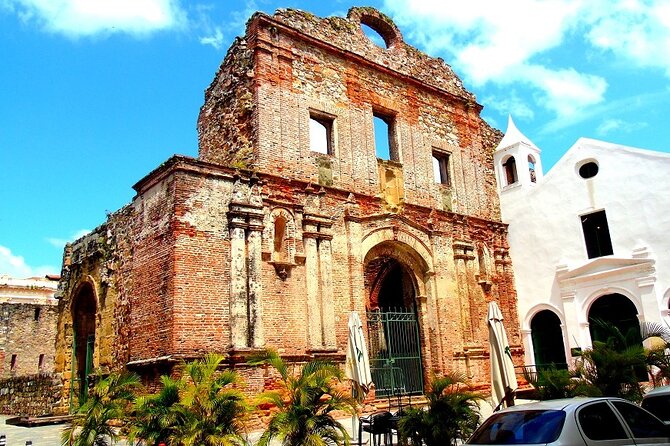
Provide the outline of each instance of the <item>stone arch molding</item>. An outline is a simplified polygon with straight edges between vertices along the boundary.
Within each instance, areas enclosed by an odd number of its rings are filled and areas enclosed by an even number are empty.
[[[417,296],[426,296],[429,290],[426,284],[426,279],[432,275],[432,256],[426,247],[420,240],[408,233],[399,230],[395,231],[391,228],[380,228],[369,233],[363,240],[361,253],[363,253],[362,263],[365,265],[370,261],[380,256],[385,255],[392,257],[399,261],[409,269],[414,276],[414,281],[416,288]]]
[[[548,310],[553,312],[559,319],[563,327],[567,326],[566,325],[565,318],[562,311],[557,307],[551,304],[547,303],[541,303],[532,307],[527,313],[523,321],[523,330],[531,330],[531,321],[536,315],[542,311]]]
[[[72,317],[73,304],[75,299],[79,294],[84,286],[88,285],[91,287],[96,307],[96,320],[100,319],[99,318],[100,310],[100,301],[99,299],[100,291],[96,282],[91,275],[87,275],[82,278],[78,280],[76,284],[73,288],[73,291],[70,295],[68,304],[69,308],[70,316]]]
[[[630,300],[633,304],[637,312],[638,318],[641,322],[644,318],[644,314],[642,304],[638,296],[626,289],[618,287],[609,287],[600,289],[588,295],[581,305],[581,310],[578,315],[580,324],[588,324],[588,314],[590,311],[591,307],[598,298],[611,294],[621,294]]]

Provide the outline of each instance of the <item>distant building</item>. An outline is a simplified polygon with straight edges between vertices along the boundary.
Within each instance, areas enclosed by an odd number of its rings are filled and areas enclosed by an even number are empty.
[[[54,372],[54,365],[57,313],[57,301],[54,296],[59,280],[58,276],[35,277],[26,279],[18,279],[0,274],[0,378]]]
[[[543,175],[539,149],[515,127],[510,117],[507,131],[494,154],[503,221],[509,224],[509,240],[518,296],[518,307],[527,364],[570,363],[579,350],[591,346],[593,340],[602,337],[592,320],[601,319],[614,323],[624,332],[643,322],[668,322],[670,285],[670,155],[583,138],[579,139],[556,164],[547,175]]]

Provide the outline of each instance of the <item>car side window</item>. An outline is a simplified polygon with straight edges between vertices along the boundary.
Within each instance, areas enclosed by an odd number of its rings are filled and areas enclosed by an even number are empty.
[[[614,401],[613,404],[622,416],[636,439],[638,438],[667,437],[665,426],[656,418],[642,409],[632,404],[621,401]]]
[[[664,421],[670,421],[670,395],[663,395],[657,396],[646,397],[642,402],[641,406],[656,416],[660,419]]]
[[[606,440],[627,439],[628,436],[616,415],[609,405],[604,401],[587,405],[579,410],[577,416],[579,425],[584,435],[591,440],[595,441]]]

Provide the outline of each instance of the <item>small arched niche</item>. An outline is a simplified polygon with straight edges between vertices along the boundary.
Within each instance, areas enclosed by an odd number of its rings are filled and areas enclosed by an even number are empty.
[[[292,267],[295,266],[295,252],[296,228],[293,214],[288,210],[284,208],[274,208],[269,216],[269,221],[266,220],[266,227],[264,231],[264,238],[268,241],[267,247],[268,251],[264,260],[269,260],[274,266],[279,277],[283,280],[287,278]]]

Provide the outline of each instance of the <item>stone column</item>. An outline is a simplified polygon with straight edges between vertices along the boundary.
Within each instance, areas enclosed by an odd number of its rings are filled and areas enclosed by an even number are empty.
[[[231,235],[230,292],[230,327],[231,345],[233,349],[248,347],[248,294],[246,244],[244,228],[233,226],[230,231]]]
[[[320,266],[320,299],[322,303],[322,320],[323,342],[324,346],[329,349],[336,348],[335,315],[332,280],[332,258],[331,241],[329,237],[325,237],[320,240],[318,245]]]
[[[578,312],[580,311],[575,301],[576,293],[574,290],[562,290],[561,295],[563,307],[563,314],[565,321],[566,330],[568,337],[566,347],[570,354],[566,359],[570,362],[575,359],[572,356],[571,352],[573,348],[587,348],[590,344],[590,335],[587,340],[583,335],[580,325],[580,320]]]
[[[532,331],[529,329],[521,329],[520,331],[522,339],[522,344],[524,349],[525,355],[525,364],[535,364],[534,355],[534,351],[532,339]]]
[[[261,271],[262,261],[261,257],[262,245],[262,232],[257,225],[251,225],[247,241],[248,269],[248,303],[249,347],[260,348],[264,346],[264,333],[262,321],[263,308],[262,307],[262,284]]]
[[[313,237],[309,237],[304,240],[304,246],[306,259],[305,263],[306,279],[307,311],[307,328],[308,344],[311,349],[318,349],[322,348],[322,332],[323,328],[321,323],[320,292],[320,276],[317,240]]]
[[[362,233],[358,206],[353,195],[354,194],[350,194],[346,205],[344,218],[347,244],[348,288],[350,301],[350,311],[357,311],[362,319],[366,313],[366,300],[364,282],[364,277],[363,254],[361,248]]]

